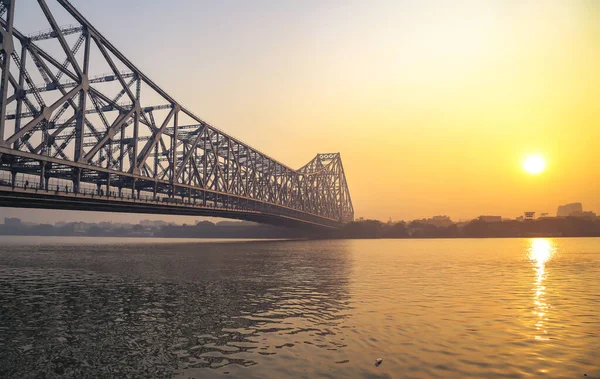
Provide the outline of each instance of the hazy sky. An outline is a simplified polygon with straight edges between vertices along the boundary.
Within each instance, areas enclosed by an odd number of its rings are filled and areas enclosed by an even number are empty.
[[[557,205],[580,200],[586,208],[600,213],[600,1],[489,1],[227,1],[71,0],[74,5],[134,63],[175,98],[209,122],[292,167],[300,167],[319,152],[341,152],[357,217],[411,219],[446,213],[456,220],[490,214],[514,217],[526,210],[554,213]],[[548,167],[541,175],[529,175],[522,170],[524,156],[537,152],[546,158]],[[110,217],[92,213],[86,219]]]

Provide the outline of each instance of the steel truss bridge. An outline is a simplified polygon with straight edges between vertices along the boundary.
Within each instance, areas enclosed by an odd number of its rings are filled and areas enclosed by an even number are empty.
[[[0,206],[226,217],[299,227],[336,228],[353,219],[353,206],[339,153],[319,154],[302,168],[294,170],[205,122],[170,96],[142,72],[93,27],[67,0],[11,0],[0,0],[0,65],[1,73],[0,136]],[[32,19],[46,20],[35,33],[26,34],[19,29],[16,20],[31,26]]]

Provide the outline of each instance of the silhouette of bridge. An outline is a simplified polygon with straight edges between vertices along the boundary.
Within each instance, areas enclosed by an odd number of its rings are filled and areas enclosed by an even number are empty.
[[[340,153],[319,154],[302,168],[294,170],[207,123],[176,101],[144,74],[105,38],[66,0],[13,0],[0,0],[0,57],[1,79],[0,130],[0,206],[225,217],[300,227],[336,228],[353,219],[354,213]],[[35,11],[45,23],[37,28],[44,30],[28,35],[19,30],[15,20],[32,22]]]

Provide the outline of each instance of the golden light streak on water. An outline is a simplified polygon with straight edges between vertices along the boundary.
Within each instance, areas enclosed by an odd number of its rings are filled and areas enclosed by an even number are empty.
[[[535,293],[534,300],[534,312],[538,318],[535,325],[538,332],[534,338],[538,340],[548,340],[545,324],[548,319],[548,313],[551,305],[546,302],[546,288],[544,284],[547,275],[546,270],[546,263],[551,260],[554,254],[556,249],[552,240],[548,239],[531,239],[529,249],[529,258],[534,266],[536,273],[536,279],[534,283],[534,289]]]

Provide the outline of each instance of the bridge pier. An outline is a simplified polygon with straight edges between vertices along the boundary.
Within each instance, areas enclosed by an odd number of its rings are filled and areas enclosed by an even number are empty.
[[[44,189],[46,167],[45,169],[45,162],[41,161],[39,161],[40,168],[39,181],[39,186],[38,184],[39,189]]]
[[[73,185],[73,192],[77,194],[78,194],[80,190],[81,171],[82,170],[76,167],[74,168],[73,169],[72,181]]]
[[[110,174],[107,174],[106,185],[106,196],[109,197],[110,195],[110,185],[111,179]]]

